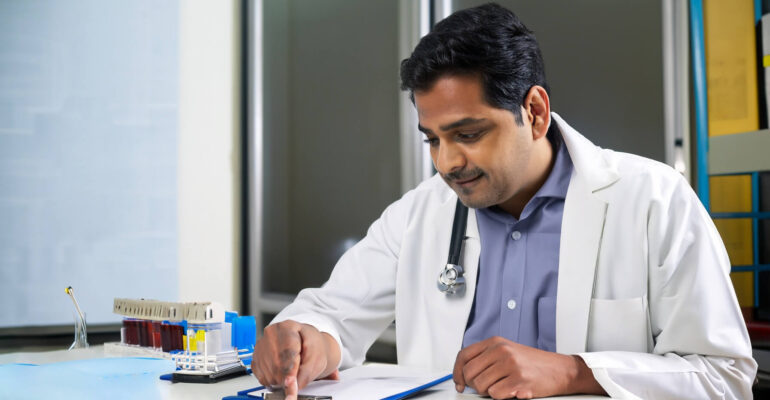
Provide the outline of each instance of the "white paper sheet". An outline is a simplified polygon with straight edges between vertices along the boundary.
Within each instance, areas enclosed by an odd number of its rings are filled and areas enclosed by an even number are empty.
[[[340,372],[340,380],[336,381],[331,380],[317,381],[311,383],[306,387],[299,394],[332,396],[334,400],[357,400],[380,399],[418,387],[447,375],[449,372],[439,372],[393,365],[371,365],[353,368]],[[256,392],[251,395],[260,393]]]

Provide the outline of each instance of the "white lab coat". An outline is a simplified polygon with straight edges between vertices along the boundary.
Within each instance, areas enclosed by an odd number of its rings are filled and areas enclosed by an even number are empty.
[[[602,387],[613,397],[626,399],[749,398],[757,366],[752,358],[750,343],[728,273],[730,266],[726,250],[712,222],[687,182],[668,166],[637,156],[600,149],[554,114],[574,165],[564,207],[560,249],[556,314],[556,348],[559,353],[581,355]],[[469,214],[466,240],[460,262],[466,269],[467,291],[461,296],[444,295],[436,287],[437,278],[447,258],[456,194],[436,175],[389,206],[370,227],[365,238],[343,255],[322,288],[304,290],[273,322],[289,319],[311,324],[333,336],[342,346],[342,368],[360,364],[373,341],[396,319],[398,363],[451,371],[462,341],[475,290],[480,248],[479,234],[473,209]]]

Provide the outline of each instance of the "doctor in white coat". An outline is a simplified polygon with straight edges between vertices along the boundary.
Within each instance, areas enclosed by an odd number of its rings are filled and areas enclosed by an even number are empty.
[[[389,324],[396,320],[398,363],[453,371],[458,391],[468,386],[496,398],[525,398],[577,393],[605,394],[623,399],[749,399],[757,366],[729,276],[730,263],[717,231],[687,182],[670,167],[650,160],[597,147],[552,112],[545,84],[530,83],[520,70],[509,73],[522,88],[523,100],[511,107],[489,82],[496,78],[462,59],[463,54],[453,54],[420,84],[404,78],[409,58],[402,65],[403,85],[413,93],[421,130],[425,133],[438,174],[394,202],[369,229],[365,238],[342,256],[324,287],[303,290],[294,302],[278,315],[258,342],[252,367],[261,383],[284,385],[290,396],[313,379],[335,377],[338,369],[360,364],[369,346]],[[464,335],[475,293],[481,247],[475,209],[494,206],[517,217],[548,176],[553,165],[554,149],[546,137],[549,129],[560,135],[574,166],[564,203],[560,237],[556,305],[556,352],[543,351],[494,336],[462,349]],[[448,50],[438,44],[467,39],[471,28],[481,29],[487,37],[503,32],[519,41],[528,39],[527,55],[540,57],[534,38],[509,10],[489,5],[453,14],[420,42],[411,59]],[[467,289],[457,296],[437,291],[436,279],[446,261],[457,197],[470,208],[461,260]],[[482,52],[495,55],[487,45]]]

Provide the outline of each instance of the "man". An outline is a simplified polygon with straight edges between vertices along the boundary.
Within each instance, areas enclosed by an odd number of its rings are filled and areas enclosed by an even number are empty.
[[[410,91],[438,174],[390,205],[368,231],[367,236],[341,258],[323,288],[305,290],[273,321],[257,344],[253,368],[260,383],[284,385],[290,394],[315,379],[336,376],[338,368],[360,364],[370,343],[395,319],[399,363],[452,371],[458,392],[470,387],[494,398],[525,398],[577,393],[607,394],[619,398],[750,398],[756,365],[730,280],[727,254],[712,223],[686,181],[671,168],[644,158],[597,148],[551,111],[541,54],[534,36],[511,12],[494,4],[457,12],[436,26],[401,65],[402,88]],[[441,293],[435,281],[445,262],[457,198],[471,209],[460,264],[465,267],[466,291],[454,294]]]

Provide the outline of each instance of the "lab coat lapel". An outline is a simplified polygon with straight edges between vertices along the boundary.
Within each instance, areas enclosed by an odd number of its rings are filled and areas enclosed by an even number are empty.
[[[607,204],[593,195],[586,187],[579,175],[573,175],[565,203],[562,224],[558,279],[556,317],[556,347],[558,352],[568,354],[576,353],[585,351],[589,316],[594,283],[595,272],[607,208]]]
[[[588,327],[595,276],[608,204],[599,197],[599,192],[607,188],[619,179],[618,171],[606,162],[601,150],[564,122],[557,114],[553,113],[553,118],[559,127],[573,163],[574,169],[565,201],[560,245],[556,319],[556,346],[558,353],[571,354],[586,351]]]

